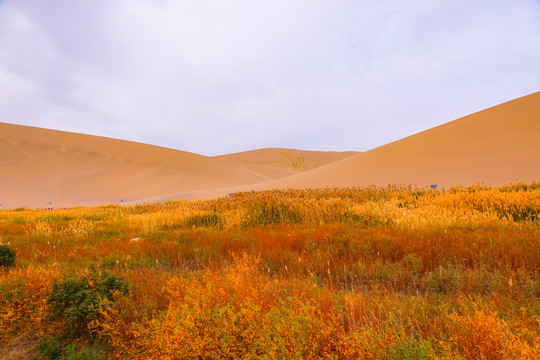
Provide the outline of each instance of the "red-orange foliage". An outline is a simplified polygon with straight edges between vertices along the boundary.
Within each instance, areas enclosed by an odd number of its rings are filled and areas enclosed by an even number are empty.
[[[521,184],[491,189],[477,186],[441,192],[413,188],[297,190],[237,194],[223,199],[126,207],[115,206],[48,211],[0,211],[0,242],[17,250],[17,267],[0,273],[0,344],[24,330],[38,329],[52,336],[56,328],[47,321],[47,295],[53,280],[95,265],[124,278],[133,287],[129,294],[115,299],[92,325],[93,335],[109,346],[109,356],[129,359],[220,358],[307,358],[366,359],[434,358],[537,359],[540,346],[540,235],[540,189],[538,184]]]

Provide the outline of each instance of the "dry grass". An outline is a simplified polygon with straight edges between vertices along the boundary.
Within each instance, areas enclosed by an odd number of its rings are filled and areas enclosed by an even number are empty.
[[[48,308],[46,300],[53,281],[95,265],[124,278],[133,287],[128,296],[119,296],[88,328],[88,337],[64,340],[81,344],[96,341],[107,348],[108,356],[132,359],[219,358],[452,359],[534,359],[540,357],[540,219],[540,184],[512,184],[497,188],[478,186],[450,189],[445,192],[404,187],[353,189],[295,190],[241,193],[222,199],[191,202],[172,202],[132,207],[109,206],[48,211],[30,210],[0,211],[0,242],[17,250],[17,266],[0,272],[0,344],[32,330],[39,330],[43,336],[58,336],[58,326],[47,318]]]

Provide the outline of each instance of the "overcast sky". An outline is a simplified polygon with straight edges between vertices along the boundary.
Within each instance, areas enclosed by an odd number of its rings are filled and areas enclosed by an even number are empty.
[[[133,140],[209,155],[214,155],[265,147],[284,147],[315,150],[367,150],[503,102],[540,90],[540,1],[526,0],[109,0],[0,0],[0,121]]]

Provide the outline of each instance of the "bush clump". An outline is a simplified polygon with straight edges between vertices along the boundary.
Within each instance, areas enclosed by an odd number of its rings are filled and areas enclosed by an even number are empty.
[[[64,277],[63,281],[55,281],[46,303],[50,306],[49,320],[58,320],[63,324],[66,334],[75,336],[79,336],[87,332],[89,324],[100,317],[101,311],[107,308],[114,300],[114,294],[126,294],[129,290],[129,285],[123,278],[117,277],[106,271],[91,267],[81,275],[77,276],[69,275]]]
[[[194,214],[188,217],[185,221],[186,225],[190,227],[212,227],[222,229],[224,226],[223,219],[216,213],[208,212],[204,212],[206,213]]]
[[[83,344],[71,343],[66,344],[54,337],[46,337],[38,344],[37,349],[40,355],[37,359],[50,360],[103,360],[107,359],[106,352],[100,344],[89,346]]]
[[[0,244],[0,266],[3,267],[11,267],[15,266],[16,254],[15,250],[10,248],[9,246]]]
[[[425,289],[432,292],[437,293],[447,294],[457,290],[458,288],[461,277],[460,271],[454,267],[446,267],[440,266],[436,271],[430,272],[422,279],[422,283]]]

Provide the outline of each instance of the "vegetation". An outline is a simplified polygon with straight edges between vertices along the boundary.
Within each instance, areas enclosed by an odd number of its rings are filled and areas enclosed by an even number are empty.
[[[100,318],[101,313],[107,309],[108,304],[112,301],[115,294],[126,294],[128,291],[128,286],[121,277],[117,277],[105,271],[102,271],[92,267],[78,276],[68,275],[61,281],[54,281],[51,292],[46,300],[49,307],[49,315],[50,319],[64,324],[64,333],[71,335],[81,335],[88,331],[88,327],[90,323]]]
[[[8,271],[0,271],[0,349],[24,333],[39,330],[39,341],[33,345],[44,359],[174,359],[261,358],[318,359],[540,359],[540,183],[508,185],[496,188],[477,186],[452,188],[446,191],[400,187],[353,189],[293,190],[237,193],[227,198],[190,202],[182,201],[136,206],[108,206],[47,211],[43,210],[1,211],[0,216],[0,241],[18,253],[17,264]]]
[[[293,155],[286,152],[282,152],[282,154],[286,157],[288,161],[288,165],[292,168],[298,171],[305,171],[307,170],[304,156],[301,154],[296,154],[296,156]]]
[[[0,244],[0,266],[3,267],[10,267],[15,266],[16,254],[15,250],[11,249],[9,246]]]

